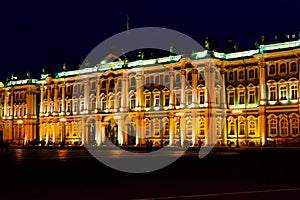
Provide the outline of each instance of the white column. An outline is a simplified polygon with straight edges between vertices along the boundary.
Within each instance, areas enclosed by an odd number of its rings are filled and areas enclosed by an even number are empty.
[[[122,133],[124,130],[123,131],[124,125],[123,119],[121,119],[117,121],[118,129],[118,139],[119,145],[123,145],[123,133]]]
[[[142,109],[143,101],[144,103],[144,99],[143,96],[144,98],[143,90],[144,92],[143,81],[143,77],[142,72],[137,72],[136,75],[136,108],[137,110],[141,110]]]
[[[192,118],[192,144],[193,146],[197,143],[198,133],[198,129],[199,131],[198,126],[197,115],[197,111],[193,111]]]
[[[266,86],[265,75],[265,71],[264,60],[260,60],[258,64],[259,64],[259,71],[260,71],[259,75],[259,79],[260,95],[260,99],[261,97],[259,104],[260,105],[266,105],[266,99],[267,101],[266,92]]]
[[[100,109],[100,86],[99,82],[97,82],[96,89],[96,108],[98,112]]]
[[[58,87],[57,83],[55,83],[54,90],[54,112],[52,112],[56,115],[58,112]]]
[[[88,81],[84,81],[84,101],[85,101],[84,105],[84,109],[85,113],[88,113],[89,107],[89,83]]]
[[[193,90],[192,97],[192,105],[193,107],[197,107],[198,105],[198,100],[197,96],[198,98],[197,89],[197,80],[198,74],[196,72],[198,71],[194,69],[193,71],[192,69],[192,92]]]
[[[62,88],[62,108],[61,112],[62,112],[64,116],[65,114],[65,109],[66,111],[65,107],[65,103],[66,105],[65,100],[65,83],[63,83]]]
[[[181,75],[181,101],[180,106],[181,108],[185,108],[186,107],[185,100],[186,96],[185,94],[186,80],[185,76]]]
[[[186,133],[186,121],[185,116],[182,116],[180,119],[180,140],[181,138],[180,143],[181,146],[185,145],[183,143],[185,139]]]
[[[170,84],[170,100],[169,109],[174,109],[175,107],[175,100],[174,85],[174,72],[169,72],[170,80],[169,78]]]
[[[43,112],[44,108],[44,87],[42,84],[40,87],[40,92],[41,90],[40,95],[40,112],[41,114],[45,112]]]

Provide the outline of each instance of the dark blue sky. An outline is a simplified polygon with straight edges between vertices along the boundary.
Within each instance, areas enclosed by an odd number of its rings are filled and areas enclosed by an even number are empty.
[[[43,66],[48,71],[60,70],[63,64],[78,66],[92,49],[105,39],[126,29],[126,14],[130,19],[130,28],[152,26],[170,28],[181,32],[200,42],[207,36],[216,39],[221,47],[228,38],[232,38],[241,46],[251,45],[255,39],[260,37],[261,32],[265,33],[267,39],[273,40],[274,32],[298,32],[300,26],[299,15],[300,0],[275,0],[271,1],[263,0],[240,1],[236,0],[195,1],[172,1],[156,0],[135,2],[131,1],[69,0],[34,0],[30,1],[16,0],[10,0],[0,2],[0,57],[1,78],[15,74],[24,74],[29,70],[33,76],[37,76]]]

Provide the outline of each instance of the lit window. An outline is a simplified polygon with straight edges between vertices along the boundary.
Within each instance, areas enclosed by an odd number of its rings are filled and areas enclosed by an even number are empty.
[[[280,86],[280,99],[282,100],[286,100],[287,98],[287,90],[286,86]]]
[[[150,135],[150,124],[148,123],[146,123],[145,127],[146,125],[146,129],[145,134],[148,138]]]
[[[106,100],[104,96],[102,99],[101,97],[101,110],[106,110]]]
[[[70,112],[71,108],[70,107],[70,102],[67,102],[66,111],[66,112]]]
[[[298,119],[294,119],[296,118],[292,119],[292,125],[291,123],[292,129],[292,134],[294,135],[298,135],[299,133],[299,123]]]
[[[239,123],[239,133],[240,135],[244,135],[245,133],[245,123],[243,121]]]
[[[271,119],[270,122],[270,134],[272,135],[276,135],[277,133],[277,120],[275,119]]]
[[[187,136],[192,136],[192,131],[193,129],[192,122],[190,119],[187,123]]]
[[[270,101],[276,101],[276,87],[275,86],[271,86],[270,89]]]
[[[297,85],[292,85],[291,88],[291,99],[293,100],[297,99],[297,94],[298,92]]]
[[[244,91],[240,91],[239,94],[239,104],[245,104],[245,92]]]
[[[251,135],[255,135],[255,121],[253,120],[252,119],[249,123],[249,134]]]
[[[187,93],[187,105],[191,105],[192,103],[192,92],[191,91]]]
[[[204,135],[205,133],[205,122],[203,118],[201,121],[200,119],[200,135]]]
[[[164,135],[169,135],[169,123],[165,123],[164,126]]]
[[[136,100],[135,95],[132,95],[130,98],[130,109],[134,109],[135,107]]]
[[[80,104],[80,112],[84,111],[84,101],[81,101]]]
[[[288,131],[288,120],[286,119],[282,119],[280,122],[280,131],[282,135],[287,135]]]
[[[156,121],[154,125],[154,131],[155,135],[160,135],[160,122],[158,121]]]

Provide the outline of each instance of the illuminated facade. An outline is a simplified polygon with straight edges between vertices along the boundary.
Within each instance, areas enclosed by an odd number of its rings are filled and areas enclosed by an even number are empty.
[[[205,51],[194,53],[189,59],[180,55],[148,60],[140,60],[127,63],[125,68],[123,62],[112,62],[74,71],[65,71],[52,75],[43,73],[40,80],[11,81],[1,88],[1,112],[0,132],[2,129],[4,139],[16,143],[19,139],[24,143],[36,139],[40,141],[44,140],[48,145],[57,144],[61,142],[72,145],[97,145],[106,144],[108,140],[121,145],[143,145],[148,138],[158,145],[162,141],[164,145],[184,145],[185,141],[193,145],[198,145],[199,138],[206,145],[215,144],[265,145],[269,141],[286,144],[300,142],[299,129],[300,106],[299,99],[299,69],[300,39],[289,42],[266,45],[260,45],[257,50],[229,53],[229,54]],[[165,68],[172,69],[166,73]]]

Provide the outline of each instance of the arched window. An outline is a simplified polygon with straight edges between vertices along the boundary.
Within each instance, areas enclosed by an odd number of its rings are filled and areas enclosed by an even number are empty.
[[[296,72],[297,70],[297,66],[296,62],[292,62],[290,66],[290,72]]]
[[[253,120],[252,119],[249,123],[249,135],[255,135],[255,121]]]
[[[167,94],[164,94],[164,104],[165,106],[169,106],[169,102],[170,96],[167,92]]]
[[[130,109],[134,109],[135,107],[136,102],[136,98],[135,95],[131,95],[130,98]]]
[[[154,133],[156,136],[160,135],[160,121],[156,120],[154,124]]]
[[[189,72],[188,73],[187,77],[188,81],[192,81],[192,72],[191,71]]]
[[[273,119],[270,120],[270,133],[272,136],[277,135],[277,120],[273,118]]]
[[[200,135],[205,135],[205,119],[201,119],[200,122]]]
[[[114,79],[111,79],[110,82],[110,88],[114,88],[115,86]]]
[[[292,85],[291,88],[291,98],[292,100],[296,100],[298,97],[297,98],[298,89],[297,85]]]
[[[229,122],[229,135],[235,135],[235,124],[233,120]]]
[[[187,105],[191,105],[192,103],[192,91],[188,91],[187,94],[187,103],[186,101]]]
[[[239,124],[239,135],[245,135],[245,122],[243,121],[242,120]]]
[[[243,80],[244,78],[244,71],[239,71],[238,75],[239,79],[239,80]]]
[[[114,96],[111,96],[109,100],[110,100],[110,109],[114,109]]]
[[[294,135],[298,135],[299,133],[299,120],[296,118],[294,118],[290,121],[292,121],[291,126],[293,136]]]
[[[275,64],[274,66],[273,64],[269,66],[269,75],[275,75],[276,71]]]
[[[288,120],[286,119],[281,119],[280,122],[280,134],[283,135],[287,135],[288,133]]]
[[[101,110],[106,110],[106,99],[107,98],[103,97],[101,99]]]
[[[270,92],[269,90],[270,94],[269,92],[270,100],[271,101],[276,101],[276,87],[274,86],[270,86]]]
[[[169,135],[169,124],[167,121],[164,125],[164,135]]]
[[[282,85],[281,87],[280,85],[280,100],[286,100],[287,98],[287,89],[286,85]]]
[[[202,88],[199,92],[199,104],[204,104],[205,98],[205,90],[203,89]]]
[[[282,63],[281,65],[280,63],[280,68],[279,72],[282,73],[286,73],[286,64]]]

